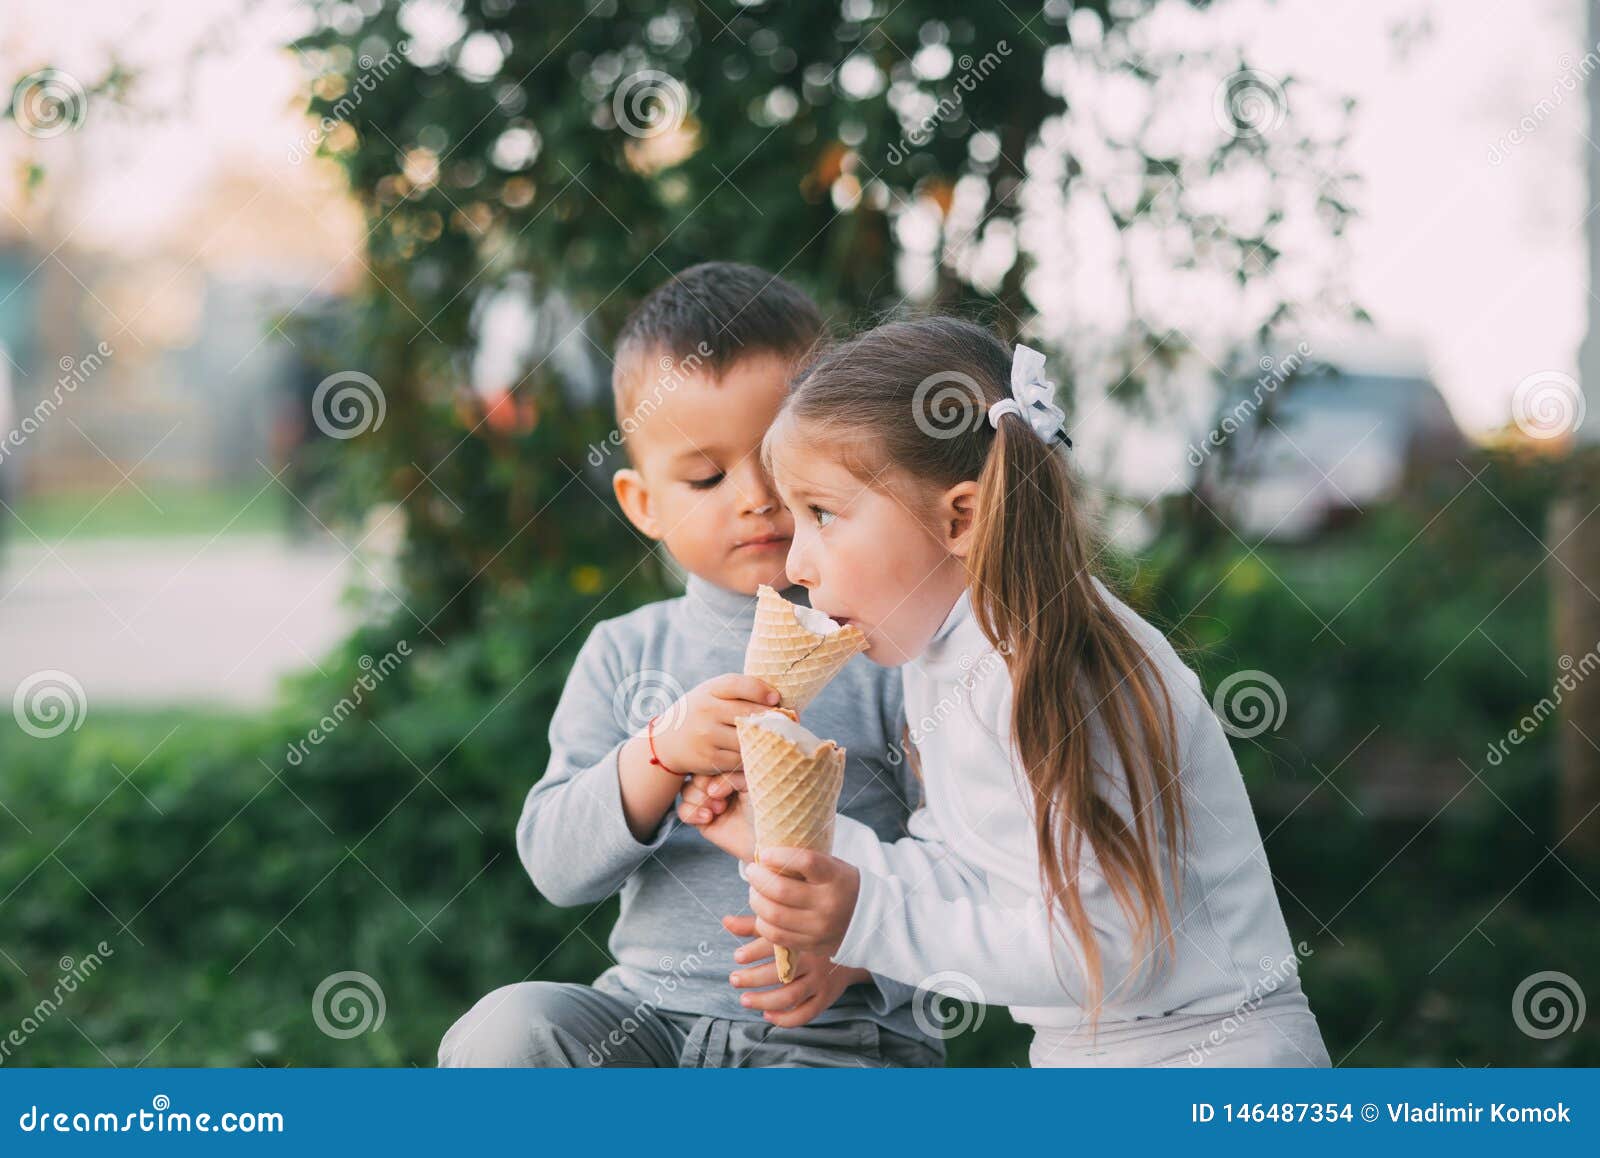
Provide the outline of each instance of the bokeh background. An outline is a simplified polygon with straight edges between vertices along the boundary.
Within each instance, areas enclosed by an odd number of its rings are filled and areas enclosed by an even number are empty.
[[[1599,30],[1580,0],[1430,2],[850,0],[794,5],[747,0],[426,0],[196,5],[0,3],[0,446],[0,834],[0,1063],[14,1065],[428,1065],[448,1024],[489,988],[527,978],[587,981],[603,969],[614,904],[560,911],[534,893],[511,840],[568,664],[594,622],[676,590],[677,578],[608,501],[609,346],[629,306],[673,271],[706,258],[753,260],[815,293],[840,331],[921,308],[960,311],[1049,350],[1081,468],[1109,537],[1105,561],[1134,603],[1181,642],[1233,732],[1311,1000],[1339,1065],[1595,1065],[1600,1034],[1585,1004],[1600,980],[1600,531],[1593,354]],[[1002,1009],[953,1012],[952,1062],[1023,1065],[1026,1039]]]

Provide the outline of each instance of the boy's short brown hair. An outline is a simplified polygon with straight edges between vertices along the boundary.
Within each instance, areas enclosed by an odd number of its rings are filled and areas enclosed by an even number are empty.
[[[626,319],[617,338],[613,374],[613,394],[619,418],[632,409],[642,384],[701,369],[715,378],[742,358],[769,353],[789,360],[804,356],[824,334],[824,320],[812,298],[784,279],[752,265],[729,262],[705,262],[681,271],[649,293]]]

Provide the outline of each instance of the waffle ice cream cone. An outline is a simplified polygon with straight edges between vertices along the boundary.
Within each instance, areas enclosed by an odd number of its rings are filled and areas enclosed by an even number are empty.
[[[769,586],[760,586],[755,624],[746,654],[745,674],[760,678],[779,692],[782,706],[800,713],[851,657],[866,649],[867,643],[863,632],[853,624],[842,626],[818,611],[790,603]]]
[[[741,717],[736,723],[752,815],[757,856],[763,848],[788,847],[831,853],[837,802],[842,788],[846,751],[834,742],[820,740],[781,709]],[[780,980],[786,983],[793,979],[793,964],[789,950],[775,946],[775,957]]]

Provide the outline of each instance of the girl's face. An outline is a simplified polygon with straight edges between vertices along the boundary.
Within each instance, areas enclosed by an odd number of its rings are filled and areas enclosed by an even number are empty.
[[[964,564],[945,539],[910,511],[901,497],[865,483],[825,454],[778,439],[773,442],[771,461],[778,494],[793,516],[794,532],[786,563],[789,581],[807,588],[812,606],[839,621],[855,623],[866,635],[870,660],[891,667],[920,656],[965,587]]]

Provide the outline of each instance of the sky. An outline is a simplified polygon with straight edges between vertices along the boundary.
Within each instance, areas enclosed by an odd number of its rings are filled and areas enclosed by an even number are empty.
[[[1347,92],[1356,99],[1347,159],[1363,180],[1353,196],[1360,212],[1341,263],[1352,297],[1371,313],[1385,339],[1422,357],[1464,429],[1480,436],[1506,423],[1512,391],[1527,375],[1551,370],[1574,375],[1586,317],[1583,162],[1588,133],[1581,83],[1567,91],[1588,50],[1580,0],[1396,0],[1382,4],[1328,4],[1319,0],[1229,0],[1204,16],[1220,34],[1246,41],[1253,64],[1328,93]],[[0,0],[0,68],[13,75],[47,62],[92,78],[103,69],[108,45],[145,67],[137,94],[142,105],[172,112],[133,120],[91,106],[65,180],[54,190],[77,245],[132,256],[183,225],[222,166],[267,171],[291,199],[334,196],[309,165],[290,160],[309,125],[296,111],[305,76],[282,42],[305,26],[303,12],[284,0],[242,6],[198,4],[185,0],[73,0],[73,20],[34,0]],[[0,173],[11,171],[27,143],[0,133]],[[190,49],[208,39],[214,48],[197,67],[186,62]],[[0,204],[21,213],[16,192],[0,182]],[[320,251],[303,255],[306,270],[325,258]],[[1395,29],[1410,31],[1396,47]]]
[[[1586,115],[1581,81],[1569,94],[1561,82],[1594,47],[1586,45],[1580,0],[1520,0],[1336,5],[1295,0],[1281,4],[1255,27],[1264,52],[1298,75],[1347,87],[1357,99],[1349,158],[1365,180],[1360,217],[1351,232],[1351,290],[1385,331],[1421,342],[1437,382],[1461,425],[1476,434],[1505,423],[1514,386],[1529,374],[1551,369],[1575,376],[1588,303],[1584,250]],[[1385,45],[1386,32],[1409,12],[1426,15],[1432,31],[1404,58]],[[1520,145],[1496,146],[1548,97],[1555,106]]]

